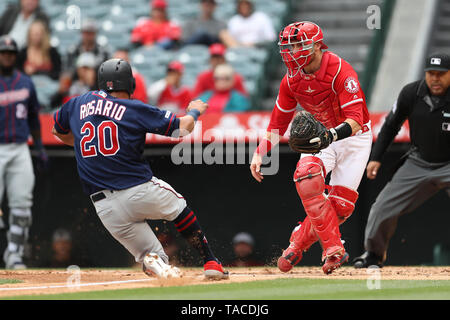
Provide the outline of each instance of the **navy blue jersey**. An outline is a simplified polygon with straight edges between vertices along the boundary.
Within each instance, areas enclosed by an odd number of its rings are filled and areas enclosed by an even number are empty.
[[[118,99],[102,91],[93,91],[71,99],[54,113],[55,130],[62,134],[72,132],[74,139],[74,147],[78,168],[79,175],[86,193],[91,194],[104,189],[113,190],[125,189],[145,182],[151,179],[153,175],[149,165],[144,159],[143,154],[147,132],[171,136],[174,130],[179,129],[179,120],[174,114],[143,103],[138,100]]]
[[[33,83],[28,76],[18,71],[14,71],[11,77],[4,77],[0,76],[0,143],[19,143],[26,142],[30,134],[30,130],[40,130],[39,112],[40,106],[38,102],[35,88]]]

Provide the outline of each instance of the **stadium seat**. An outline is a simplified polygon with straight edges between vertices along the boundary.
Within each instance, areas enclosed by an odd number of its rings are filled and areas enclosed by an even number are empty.
[[[110,11],[110,10],[109,6],[103,5],[97,5],[99,6],[94,6],[90,8],[87,11],[83,12],[83,15],[96,20],[101,21],[102,19],[107,17]]]
[[[52,95],[56,93],[59,87],[59,82],[51,79],[47,76],[43,75],[32,75],[31,78],[35,86],[38,100],[41,105],[45,110],[50,110],[51,104],[50,105]]]
[[[250,60],[254,62],[262,63],[266,62],[266,61],[268,57],[268,53],[266,49],[259,48],[241,47],[238,47],[234,48],[230,48],[228,49],[226,54],[227,56],[227,60],[233,61],[239,59]]]
[[[64,5],[54,4],[52,5],[47,7],[45,10],[46,15],[51,19],[49,20],[58,19],[66,19],[67,17],[67,11],[66,13],[67,7]]]
[[[102,39],[102,37],[106,37],[106,44],[108,45],[114,50],[121,47],[129,48],[131,45],[130,38],[130,34],[128,33],[113,30],[113,31],[108,32],[102,31],[98,36],[98,40]]]

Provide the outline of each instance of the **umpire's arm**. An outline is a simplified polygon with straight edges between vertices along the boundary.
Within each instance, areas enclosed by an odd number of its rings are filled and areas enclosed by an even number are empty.
[[[383,125],[378,135],[377,141],[374,145],[367,168],[367,177],[370,179],[375,179],[379,170],[383,156],[389,146],[393,141],[408,116],[410,111],[410,107],[413,103],[414,97],[414,91],[409,88],[411,86],[406,86],[401,91],[392,109],[387,116]]]
[[[379,133],[370,158],[371,161],[377,161],[381,162],[383,156],[389,146],[393,141],[395,137],[398,133],[408,116],[410,112],[410,108],[414,102],[414,96],[415,92],[408,87],[410,86],[405,86],[402,90],[399,95],[397,100],[392,109],[387,116]]]

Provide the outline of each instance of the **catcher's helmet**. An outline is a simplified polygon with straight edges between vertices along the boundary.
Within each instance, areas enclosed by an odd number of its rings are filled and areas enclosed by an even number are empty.
[[[4,35],[0,37],[0,52],[8,51],[17,53],[18,51],[17,43],[16,42],[13,38],[8,35]]]
[[[132,69],[130,65],[127,61],[120,59],[109,59],[101,64],[98,70],[98,85],[99,89],[107,92],[116,91],[126,91],[131,96],[135,89],[135,80],[132,73]]]
[[[317,24],[307,21],[297,22],[288,25],[280,32],[278,44],[280,48],[280,53],[283,61],[287,67],[289,76],[292,77],[296,75],[302,68],[310,63],[312,57],[314,44],[319,42],[322,44],[321,48],[325,49],[329,48],[323,43],[323,34],[321,29]],[[293,49],[293,44],[302,46],[298,51],[294,52]]]

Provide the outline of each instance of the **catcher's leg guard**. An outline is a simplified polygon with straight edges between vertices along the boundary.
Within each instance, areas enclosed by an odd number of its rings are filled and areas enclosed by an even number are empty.
[[[302,158],[298,163],[297,168],[294,174],[294,179],[297,191],[300,197],[307,215],[310,219],[311,223],[321,242],[324,251],[322,256],[322,260],[336,254],[344,254],[345,251],[340,238],[339,224],[336,212],[331,202],[324,193],[325,189],[325,178],[326,174],[324,166],[321,160],[313,156]]]
[[[302,259],[302,252],[306,251],[319,239],[311,224],[310,218],[306,216],[306,219],[293,230],[290,239],[290,245],[283,253],[278,262],[278,266],[281,271],[286,272],[288,271]],[[333,186],[330,191],[328,197],[335,209],[338,219],[339,224],[341,224],[353,213],[358,196],[358,192],[343,186]],[[334,262],[332,267],[327,266],[334,260],[341,261],[334,258],[327,262],[325,268],[329,274],[332,270],[337,264]]]
[[[354,210],[356,202],[358,198],[358,192],[343,186],[335,185],[337,186],[333,186],[328,196],[333,206],[336,211],[340,224],[350,217]]]
[[[295,227],[291,234],[289,247],[285,250],[283,252],[282,256],[278,260],[277,264],[279,269],[283,272],[287,272],[291,270],[295,265],[299,263],[302,257],[302,252],[308,250],[312,244],[316,242],[318,238],[310,222],[310,219],[307,217],[304,222]]]

